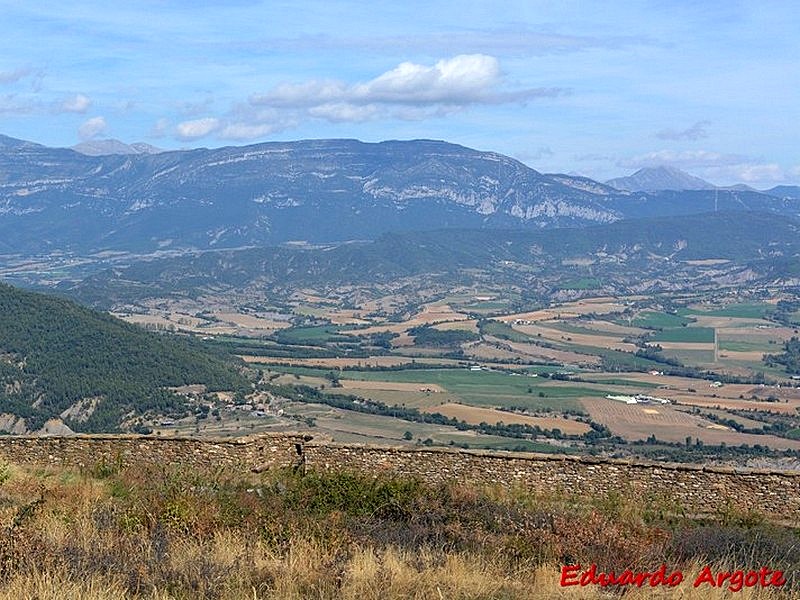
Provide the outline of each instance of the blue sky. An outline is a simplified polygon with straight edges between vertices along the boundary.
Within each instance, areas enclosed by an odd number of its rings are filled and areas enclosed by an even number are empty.
[[[88,139],[116,138],[126,142],[143,141],[164,148],[209,147],[277,140],[336,137],[366,140],[433,138],[508,154],[543,172],[575,172],[603,180],[649,165],[670,164],[720,184],[743,182],[759,187],[800,182],[800,4],[793,2],[686,2],[679,0],[584,2],[320,2],[193,1],[73,2],[0,2],[0,133],[55,146],[69,146]]]

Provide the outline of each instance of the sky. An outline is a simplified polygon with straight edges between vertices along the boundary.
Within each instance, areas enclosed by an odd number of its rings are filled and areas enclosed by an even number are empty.
[[[128,143],[141,141],[166,149],[213,147],[310,138],[437,139],[509,155],[540,171],[581,174],[603,181],[647,166],[672,165],[722,186],[741,182],[758,188],[800,183],[800,4],[795,1],[676,0],[620,1],[395,2],[140,0],[124,3],[81,1],[0,2],[0,133],[52,146],[71,146],[85,140],[115,138]]]

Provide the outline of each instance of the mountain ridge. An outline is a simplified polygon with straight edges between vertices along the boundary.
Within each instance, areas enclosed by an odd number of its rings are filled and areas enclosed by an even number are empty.
[[[201,249],[274,244],[294,240],[325,242],[375,238],[387,232],[442,228],[547,228],[608,223],[624,219],[725,210],[767,210],[791,216],[800,215],[800,201],[753,192],[703,191],[646,193],[621,191],[584,177],[541,173],[510,157],[436,140],[391,140],[372,144],[351,139],[280,142],[140,154],[87,156],[70,149],[51,148],[10,138],[0,138],[0,254],[88,253],[108,250],[146,252],[162,249]]]

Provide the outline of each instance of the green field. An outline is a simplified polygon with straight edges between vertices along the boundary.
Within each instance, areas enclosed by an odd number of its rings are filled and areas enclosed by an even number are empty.
[[[642,311],[631,321],[631,325],[644,328],[653,329],[665,329],[685,326],[693,321],[683,316],[653,311]],[[620,324],[628,324],[624,321],[619,321]]]
[[[532,336],[516,330],[504,322],[491,320],[486,320],[479,323],[479,327],[481,334],[488,335],[516,342],[526,343],[534,339]]]
[[[752,318],[754,319],[763,318],[775,310],[774,306],[769,304],[755,303],[742,303],[738,304],[732,304],[718,309],[714,309],[706,311],[693,311],[694,314],[712,316],[742,318]]]
[[[612,378],[603,378],[582,376],[581,380],[585,382],[609,385],[619,385],[630,386],[640,388],[658,388],[662,386],[660,384],[642,381],[630,380],[622,378],[610,377]]]
[[[294,327],[281,330],[276,333],[276,337],[281,343],[300,344],[321,344],[329,342],[342,341],[353,341],[350,337],[341,335],[342,327],[331,325],[322,325],[324,326],[302,327]]]
[[[713,363],[714,359],[714,354],[713,350],[664,350],[663,352],[664,356],[677,359],[679,361],[683,364],[690,366],[703,365]]]
[[[611,392],[600,387],[589,385],[564,384],[540,377],[536,378],[519,375],[486,371],[473,371],[462,369],[425,369],[386,371],[343,371],[338,373],[340,379],[371,381],[385,381],[439,385],[456,396],[465,404],[488,407],[519,407],[531,410],[552,410],[557,412],[565,410],[583,410],[578,398],[592,395],[603,396]],[[299,367],[270,367],[271,371],[323,377],[331,370]]]
[[[780,350],[780,346],[770,344],[763,342],[730,341],[729,341],[719,341],[719,349],[724,350],[740,352],[758,351],[769,352],[777,352]]]
[[[649,341],[660,341],[682,343],[714,343],[714,329],[707,327],[678,327],[676,328],[666,329],[657,333]]]

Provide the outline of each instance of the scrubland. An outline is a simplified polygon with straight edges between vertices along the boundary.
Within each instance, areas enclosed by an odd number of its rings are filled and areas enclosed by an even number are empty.
[[[410,479],[373,478],[344,472],[325,474],[280,471],[258,474],[194,471],[174,467],[124,468],[102,463],[81,471],[5,464],[0,472],[0,598],[73,599],[151,598],[268,599],[406,599],[614,598],[624,594],[625,598],[792,598],[800,593],[798,534],[789,528],[765,522],[757,513],[739,514],[721,506],[715,522],[697,522],[682,513],[680,507],[649,499],[608,496],[587,501],[542,491],[478,488],[454,484],[434,486]],[[561,567],[595,563],[599,571],[654,571],[662,565],[685,572],[685,581],[677,587],[560,587]],[[710,587],[692,588],[693,575],[706,563],[716,571],[767,567],[785,571],[786,584],[780,588],[731,590]]]

